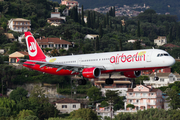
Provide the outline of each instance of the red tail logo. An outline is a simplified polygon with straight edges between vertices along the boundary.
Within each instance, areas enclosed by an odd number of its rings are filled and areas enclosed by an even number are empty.
[[[36,44],[33,37],[29,35],[29,36],[26,37],[27,41],[28,51],[29,55],[33,57],[37,55],[37,49]]]
[[[25,32],[26,43],[27,45],[28,53],[31,61],[32,60],[40,60],[41,61],[45,59],[46,57],[42,51],[38,44],[30,32]]]

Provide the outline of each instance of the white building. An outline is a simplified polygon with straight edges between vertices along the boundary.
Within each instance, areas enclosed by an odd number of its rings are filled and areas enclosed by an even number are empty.
[[[133,39],[127,41],[130,43],[133,43],[137,41],[138,40],[131,40]]]
[[[95,38],[99,37],[99,35],[89,34],[87,34],[84,39],[97,39]]]
[[[8,22],[8,26],[10,30],[17,32],[28,32],[26,31],[31,30],[31,26],[30,28],[31,24],[31,21],[26,19],[21,18],[17,18],[15,19],[10,19]]]
[[[173,74],[173,73],[168,74],[170,73],[157,73],[157,75],[159,78],[159,80],[157,81],[154,80],[154,75],[152,75],[150,76],[150,80],[146,81],[143,81],[145,85],[152,85],[152,87],[156,88],[164,86],[168,86],[170,84],[175,82],[176,81],[180,81],[180,75],[176,73]]]
[[[69,113],[75,110],[79,110],[77,109],[81,108],[81,103],[75,100],[67,98],[64,98],[59,100],[55,102],[54,101],[55,107],[59,110],[60,110],[61,113]]]
[[[159,46],[163,46],[161,45],[167,44],[167,40],[165,36],[158,36],[158,38],[156,39],[154,39],[154,44],[157,44]]]

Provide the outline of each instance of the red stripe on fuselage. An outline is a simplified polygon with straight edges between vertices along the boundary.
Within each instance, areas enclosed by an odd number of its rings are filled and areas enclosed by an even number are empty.
[[[40,68],[40,65],[37,64],[33,65],[33,64],[35,63],[29,62],[25,62],[32,65],[30,65],[23,64],[23,66],[30,68],[34,70],[37,70],[38,71],[47,73],[55,75],[63,75],[61,76],[68,75],[76,75],[80,74],[76,72],[72,74],[71,74],[72,72],[73,71],[63,69],[57,72],[56,73],[57,68],[49,67],[43,66],[45,67]],[[162,67],[155,67],[141,68],[137,68],[125,69],[109,70],[102,70],[101,73],[102,74],[116,72],[134,71],[138,71],[149,70],[160,69],[169,67],[170,66],[166,66]]]

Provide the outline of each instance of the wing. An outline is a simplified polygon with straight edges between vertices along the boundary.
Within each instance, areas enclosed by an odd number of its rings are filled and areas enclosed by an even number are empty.
[[[45,66],[50,67],[57,68],[56,72],[60,71],[62,69],[70,70],[74,73],[75,72],[83,72],[81,71],[85,68],[95,67],[98,68],[102,70],[105,70],[105,67],[103,66],[87,65],[73,64],[69,64],[57,63],[53,62],[55,63],[48,62],[44,62],[31,60],[25,60],[26,61],[35,63],[30,65],[32,65],[39,64],[41,69],[43,67]],[[23,64],[28,64],[29,66],[29,63],[25,63]],[[23,62],[23,59],[21,59],[22,60]]]

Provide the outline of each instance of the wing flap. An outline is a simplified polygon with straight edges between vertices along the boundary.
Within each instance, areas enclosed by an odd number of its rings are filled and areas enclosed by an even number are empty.
[[[45,66],[50,67],[58,68],[56,72],[60,71],[62,69],[66,69],[74,71],[77,71],[77,69],[86,68],[92,67],[96,67],[100,69],[105,70],[105,67],[103,66],[99,66],[87,65],[73,64],[69,64],[57,63],[53,62],[55,63],[47,62],[37,61],[31,60],[27,60],[28,62],[32,62],[36,64],[39,64],[40,66],[40,68]]]

